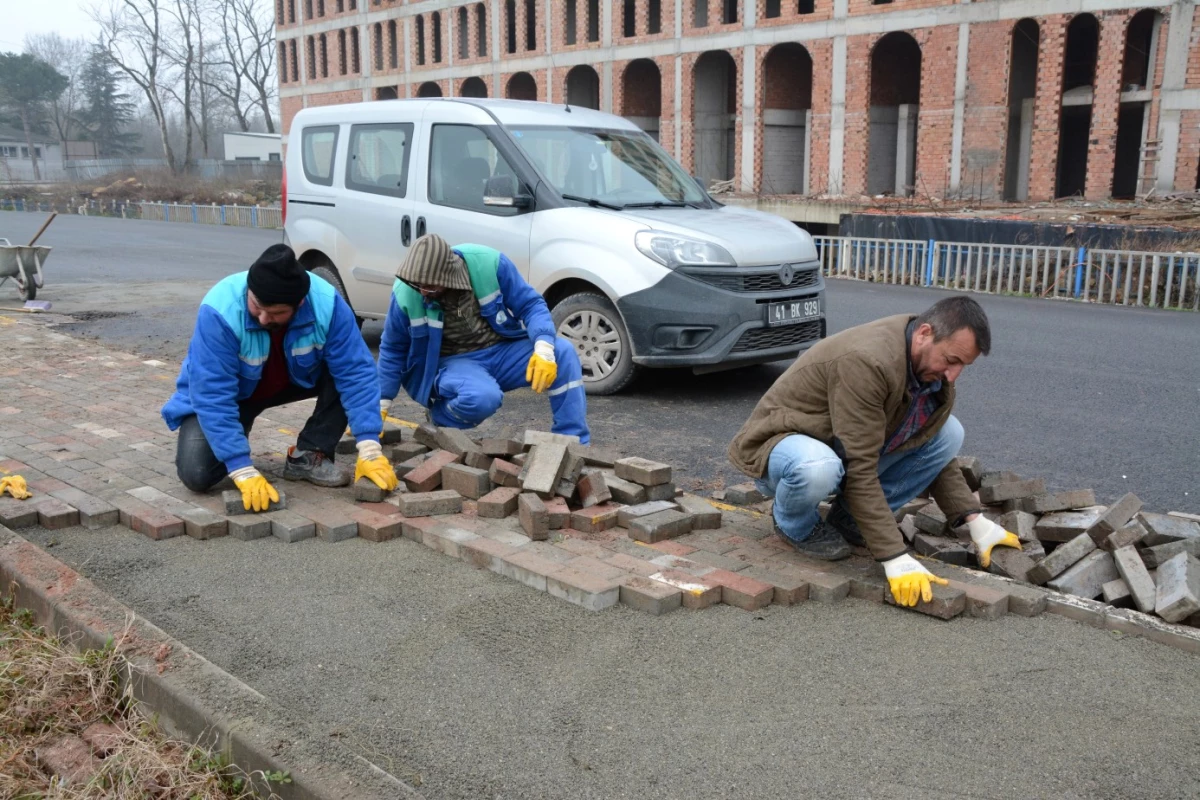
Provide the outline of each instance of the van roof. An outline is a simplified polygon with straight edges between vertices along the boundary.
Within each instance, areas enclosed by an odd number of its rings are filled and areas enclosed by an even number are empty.
[[[360,120],[371,121],[382,121],[397,109],[404,108],[406,114],[422,114],[429,106],[439,103],[458,103],[472,105],[491,112],[503,125],[526,126],[530,125],[579,126],[609,129],[640,130],[637,125],[622,117],[584,107],[518,100],[479,98],[420,98],[363,102],[303,109],[300,113],[304,123],[337,123]]]

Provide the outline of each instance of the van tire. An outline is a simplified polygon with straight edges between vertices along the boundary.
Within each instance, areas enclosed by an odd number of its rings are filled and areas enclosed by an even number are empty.
[[[558,336],[563,337],[573,345],[582,365],[585,391],[590,395],[610,395],[622,391],[636,376],[640,369],[633,362],[631,341],[627,330],[615,306],[604,296],[588,291],[567,296],[553,307],[552,316]],[[616,334],[616,356],[610,360],[595,347],[597,337],[608,333]],[[610,368],[598,378],[596,364],[601,357]]]
[[[347,294],[343,284],[335,268],[330,265],[325,264],[321,264],[310,269],[310,272],[320,277],[332,285],[351,309],[353,311]],[[364,323],[364,318],[355,314],[356,323],[360,329]]]

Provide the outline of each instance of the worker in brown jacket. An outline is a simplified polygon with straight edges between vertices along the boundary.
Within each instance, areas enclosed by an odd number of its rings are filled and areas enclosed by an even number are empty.
[[[985,313],[975,300],[961,296],[944,299],[922,314],[893,316],[850,329],[822,341],[800,356],[762,397],[728,449],[732,464],[755,479],[760,490],[775,497],[773,514],[777,533],[800,552],[831,561],[850,556],[850,545],[867,547],[882,565],[897,603],[907,606],[932,599],[930,582],[944,583],[910,555],[893,512],[928,488],[952,525],[967,524],[981,565],[987,567],[994,546],[1021,547],[1016,536],[986,518],[954,461],[963,441],[963,427],[952,414],[956,381],[965,367],[990,350],[990,330]],[[838,495],[824,522],[819,517],[818,504],[830,494]]]

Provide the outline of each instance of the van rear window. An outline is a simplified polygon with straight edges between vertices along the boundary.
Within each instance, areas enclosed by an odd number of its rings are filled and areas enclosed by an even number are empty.
[[[335,126],[307,127],[302,131],[302,160],[305,176],[309,182],[327,186],[332,184],[334,159],[339,129]]]

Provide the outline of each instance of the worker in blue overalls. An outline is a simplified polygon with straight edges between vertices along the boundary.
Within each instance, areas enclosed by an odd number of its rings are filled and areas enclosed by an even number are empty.
[[[579,436],[582,443],[590,442],[581,366],[572,344],[557,336],[546,301],[522,278],[512,261],[494,248],[466,243],[453,248],[439,235],[428,234],[414,241],[398,270],[379,350],[378,369],[382,403],[386,408],[402,386],[411,398],[429,410],[432,421],[441,427],[474,428],[500,409],[505,392],[528,385],[537,393],[547,393],[553,415],[552,432]]]

